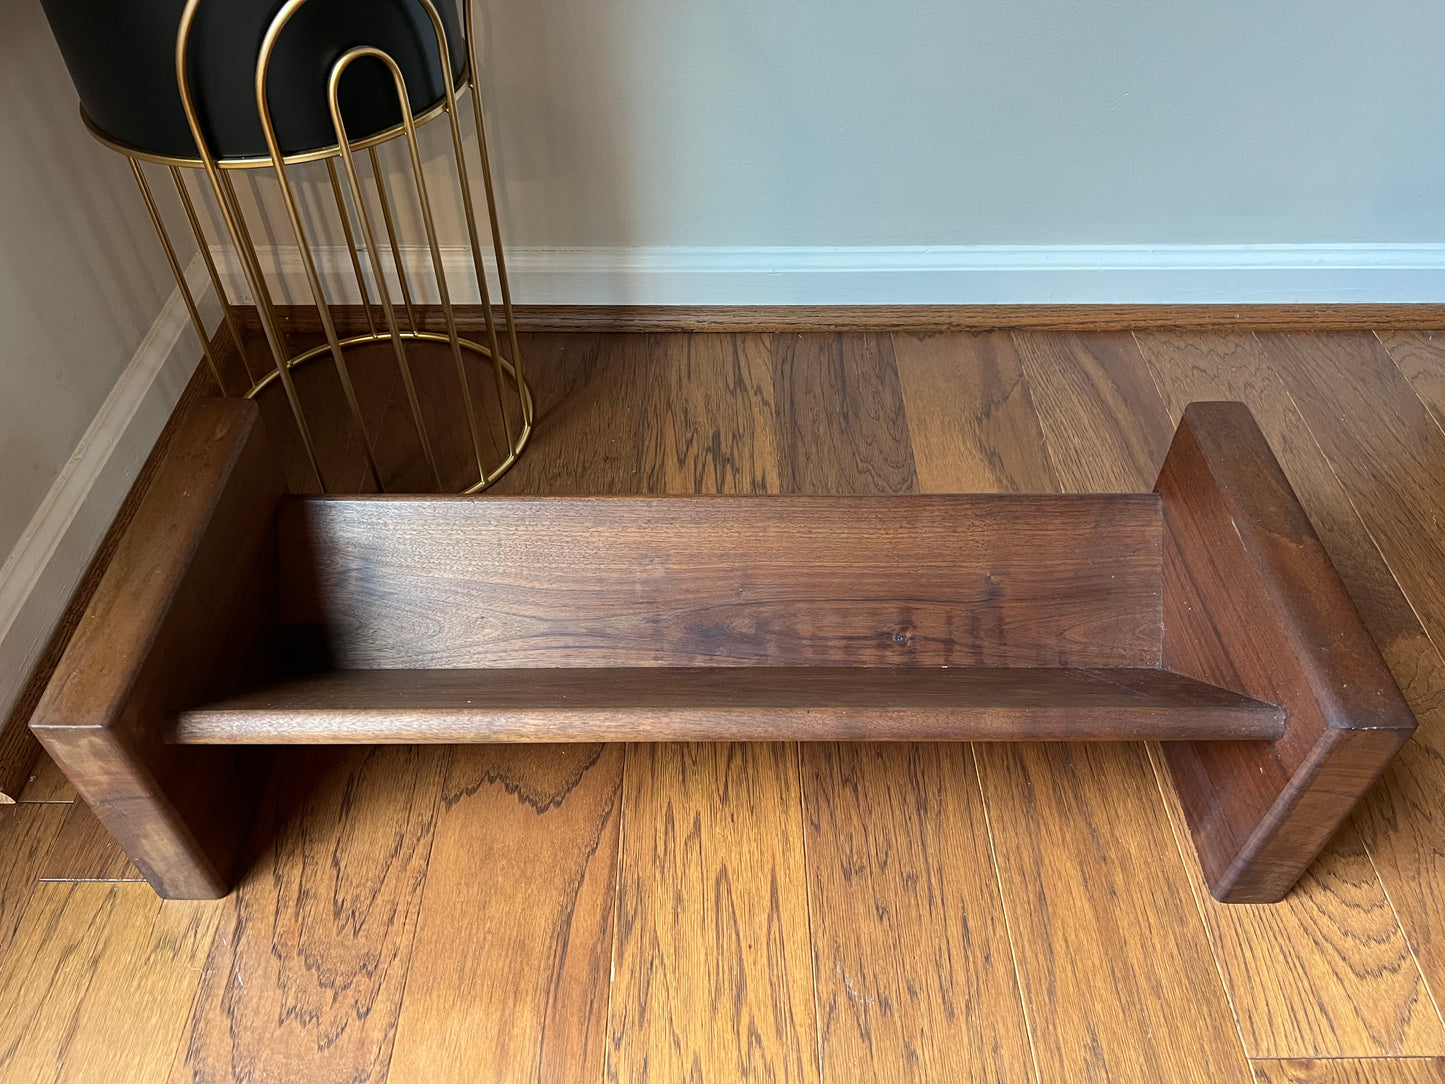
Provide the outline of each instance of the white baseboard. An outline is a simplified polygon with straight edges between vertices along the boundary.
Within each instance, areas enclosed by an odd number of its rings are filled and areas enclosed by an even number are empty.
[[[203,353],[177,288],[162,309],[0,571],[0,721],[8,716],[140,469],[168,420]],[[186,274],[208,327],[220,322],[220,309],[199,256],[195,258]]]
[[[1047,246],[510,248],[506,254],[516,303],[542,305],[721,305],[1134,304],[1445,303],[1445,244],[1285,244],[1281,245],[1077,245]],[[298,252],[295,248],[267,248],[259,254],[282,304],[305,304],[312,300]],[[361,298],[345,248],[320,248],[316,265],[332,303],[357,303]],[[478,301],[467,247],[443,248],[449,288],[459,304]],[[410,282],[422,302],[434,302],[438,296],[425,247],[403,249]],[[220,248],[215,252],[234,297],[249,297],[234,257]],[[400,304],[396,283],[391,281],[392,298]]]

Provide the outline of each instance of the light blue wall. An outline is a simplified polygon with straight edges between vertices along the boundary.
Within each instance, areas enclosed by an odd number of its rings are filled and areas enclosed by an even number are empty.
[[[1445,242],[1445,2],[1416,0],[1363,4],[1341,0],[1096,0],[961,0],[484,0],[484,83],[493,116],[509,243],[521,245],[888,245],[1341,242]]]

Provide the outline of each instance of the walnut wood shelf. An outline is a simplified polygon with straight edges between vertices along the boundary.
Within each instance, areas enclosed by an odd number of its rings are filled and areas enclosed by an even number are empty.
[[[1285,712],[1273,705],[1161,669],[870,667],[634,667],[467,670],[338,670],[280,683],[180,712],[171,740],[182,744],[409,743],[708,740],[1011,740],[1278,739],[1285,733]]]
[[[1265,902],[1284,896],[1416,725],[1253,420],[1240,404],[1194,404],[1186,412],[1153,494],[857,497],[287,497],[252,403],[214,399],[194,409],[136,514],[31,723],[35,733],[156,890],[167,897],[208,898],[227,893],[262,785],[266,747],[298,743],[662,740],[1161,740],[1212,891],[1225,902]]]

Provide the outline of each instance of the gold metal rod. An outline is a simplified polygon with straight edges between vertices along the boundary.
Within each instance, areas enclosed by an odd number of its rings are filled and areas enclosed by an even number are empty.
[[[269,68],[276,41],[291,18],[309,0],[287,0],[274,17],[263,38],[255,72],[255,95],[263,131],[274,163],[277,179],[298,246],[302,263],[334,362],[346,402],[359,429],[369,471],[378,491],[385,491],[372,445],[322,286],[286,168],[269,106],[268,81]]]
[[[438,492],[444,488],[397,321],[395,310],[384,275],[372,228],[339,105],[339,84],[344,71],[354,58],[350,52],[337,61],[332,70],[328,85],[329,104],[343,164],[357,209],[359,226],[366,242],[368,258],[375,278],[384,315],[415,426]],[[397,88],[400,95],[406,95],[405,86],[399,82]],[[337,179],[328,159],[334,185]],[[358,262],[357,271],[359,281],[361,274]],[[353,260],[357,260],[352,242]],[[340,191],[338,186],[337,197],[340,204]]]
[[[452,87],[450,53],[444,24],[432,0],[419,0],[431,19],[436,37],[447,90],[448,116],[465,219],[490,349],[492,354],[498,404],[508,449],[513,446],[512,429],[502,371],[497,361],[500,354],[484,264],[482,259],[475,214],[455,100],[455,93]]]
[[[255,246],[230,174],[222,171],[223,195],[229,202],[234,220],[239,228],[242,244],[237,247],[243,261],[249,260],[256,279],[264,288],[255,298],[256,306],[264,321],[266,314],[277,330],[278,340],[282,345],[282,357],[289,357],[289,344],[273,301]]]
[[[243,272],[257,304],[264,331],[308,457],[309,463],[323,492],[327,490],[311,434],[290,374],[284,339],[280,332],[254,249],[238,225],[239,211],[226,197],[235,198],[227,180],[223,185],[222,171],[205,138],[192,96],[188,73],[188,59],[190,32],[201,0],[186,0],[178,28],[175,59],[177,85],[185,114],[203,165],[214,190],[218,195],[223,217],[242,257]]]
[[[474,23],[473,3],[467,1],[463,6],[463,25],[468,54],[468,69],[484,191],[509,341],[519,392],[526,387],[522,357],[518,342],[512,299],[502,244],[481,100]],[[520,394],[524,424],[529,429],[533,419],[530,395]]]
[[[402,296],[407,313],[409,326],[412,331],[421,331],[415,312],[406,269],[403,263],[397,234],[393,220],[387,188],[376,148],[371,146],[369,153],[374,183],[377,190],[385,228],[387,233]]]
[[[347,52],[344,58],[348,63],[362,57],[371,57],[379,60],[389,68],[398,87],[403,120],[417,194],[443,313],[461,388],[464,410],[481,480],[485,480],[487,476],[478,420],[460,346],[454,311],[451,303],[429,198],[414,121],[400,68],[388,54],[374,47],[358,46]],[[290,0],[303,3],[307,0]]]
[[[226,385],[213,355],[207,330],[201,318],[184,273],[139,162],[133,158],[128,159],[154,226],[161,241],[168,261],[194,328],[200,340],[205,359],[223,396],[227,393]]]
[[[251,370],[244,343],[223,284],[218,273],[208,242],[179,168],[171,165],[170,172],[175,186],[222,309],[223,316],[241,365],[249,382],[254,383],[255,378]]]
[[[376,329],[371,309],[370,299],[345,203],[333,160],[328,157],[326,164],[329,177],[347,246],[348,254],[352,264],[365,314],[368,331],[375,337]],[[351,152],[350,146],[339,144],[348,158]]]

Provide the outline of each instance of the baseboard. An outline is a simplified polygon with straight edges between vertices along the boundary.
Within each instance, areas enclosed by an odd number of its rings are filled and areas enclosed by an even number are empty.
[[[178,289],[169,298],[0,571],[0,721],[8,718],[103,538],[203,354]],[[220,322],[220,310],[199,256],[186,273],[208,327]]]
[[[1164,245],[764,247],[509,248],[506,258],[516,303],[530,306],[685,307],[742,306],[1124,306],[1395,305],[1445,304],[1445,244]],[[258,253],[282,305],[312,301],[298,249],[268,246]],[[329,299],[338,305],[359,303],[360,294],[346,248],[335,245],[315,251],[317,269]],[[467,247],[445,247],[441,255],[455,303],[478,302]],[[417,301],[431,303],[439,299],[426,248],[404,247],[401,256]],[[215,250],[231,295],[246,303],[250,300],[238,263],[228,249]],[[388,267],[392,298],[401,301],[394,274]]]

